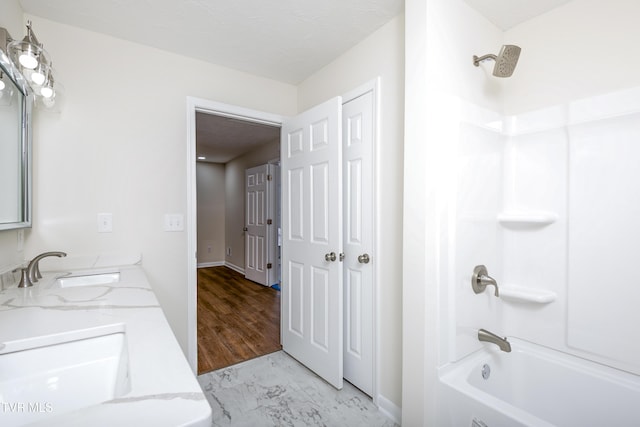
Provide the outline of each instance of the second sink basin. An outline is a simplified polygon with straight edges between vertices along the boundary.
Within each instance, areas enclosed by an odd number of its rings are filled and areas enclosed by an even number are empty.
[[[120,282],[120,271],[112,271],[112,272],[77,274],[58,278],[56,281],[56,285],[62,288],[103,285]]]
[[[11,351],[11,343],[7,343],[6,348],[0,349],[0,396],[2,401],[15,406],[14,410],[5,410],[2,417],[2,426],[18,426],[62,414],[113,399],[126,393],[130,388],[128,353],[124,325],[116,324],[89,330],[67,333],[56,336],[45,336],[15,345],[17,351]]]

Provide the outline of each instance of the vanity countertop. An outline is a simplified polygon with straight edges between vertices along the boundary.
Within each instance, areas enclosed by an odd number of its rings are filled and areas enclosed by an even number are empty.
[[[29,348],[35,340],[67,334],[71,331],[84,331],[101,330],[111,325],[124,329],[129,360],[130,390],[113,399],[69,412],[56,414],[56,408],[50,405],[40,406],[41,416],[30,413],[28,418],[36,423],[28,425],[65,426],[211,426],[211,409],[169,326],[142,268],[137,265],[106,269],[120,272],[120,282],[104,285],[63,288],[55,287],[55,279],[65,273],[48,273],[33,287],[24,289],[12,288],[0,292],[0,354]],[[26,411],[25,407],[7,406],[16,402],[2,402],[2,390],[0,390],[0,424],[5,425],[1,418],[13,419],[12,425],[22,425],[16,418],[16,411]]]

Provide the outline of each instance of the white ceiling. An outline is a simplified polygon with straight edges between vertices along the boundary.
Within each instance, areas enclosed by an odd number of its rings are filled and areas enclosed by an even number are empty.
[[[188,56],[242,71],[291,84],[298,84],[402,12],[405,0],[107,0],[19,0],[24,12],[44,18]],[[278,138],[279,129],[205,114],[197,114],[197,153],[207,157],[207,161],[224,163],[262,144]],[[570,1],[566,0],[464,0],[500,28],[507,29]]]
[[[205,162],[226,163],[236,157],[267,143],[271,142],[280,138],[280,128],[257,123],[243,121],[210,114],[196,112],[196,149],[197,155],[206,157]]]
[[[478,11],[499,28],[506,30],[530,19],[573,0],[465,0],[465,2]]]
[[[405,0],[19,0],[24,12],[48,19],[192,57],[238,70],[296,85],[330,62],[396,16],[403,10]]]

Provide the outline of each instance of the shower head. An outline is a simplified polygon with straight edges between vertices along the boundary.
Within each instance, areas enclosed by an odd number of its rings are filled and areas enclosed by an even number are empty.
[[[498,55],[489,54],[479,57],[475,55],[473,57],[473,64],[477,67],[479,63],[485,60],[491,59],[496,62],[493,72],[493,75],[497,77],[510,77],[513,73],[520,55],[521,49],[519,46],[513,45],[503,45]]]

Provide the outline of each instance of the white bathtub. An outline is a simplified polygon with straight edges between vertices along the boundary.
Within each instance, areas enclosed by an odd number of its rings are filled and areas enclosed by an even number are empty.
[[[536,426],[581,427],[600,426],[613,427],[640,426],[640,377],[585,360],[580,358],[509,337],[513,350],[509,353],[501,352],[496,346],[489,344],[482,350],[474,353],[458,362],[448,365],[440,370],[439,393],[439,426],[466,427],[497,427]],[[490,368],[490,376],[485,380],[482,374],[485,364]]]

